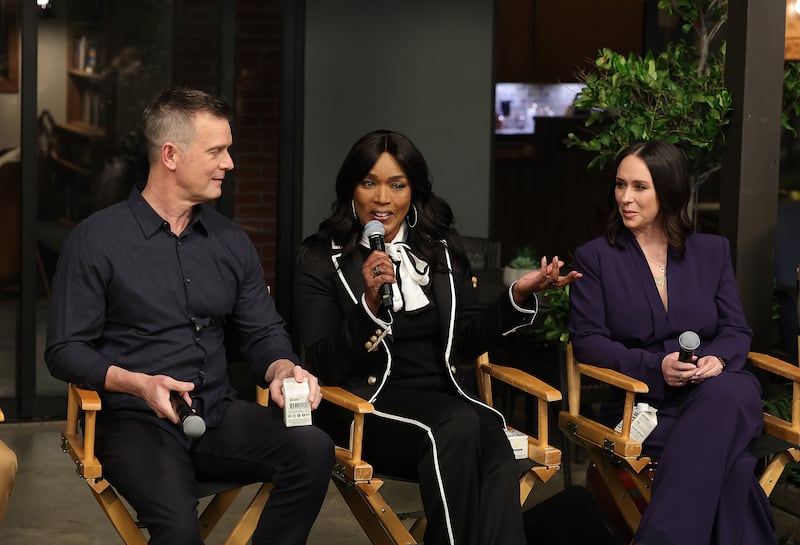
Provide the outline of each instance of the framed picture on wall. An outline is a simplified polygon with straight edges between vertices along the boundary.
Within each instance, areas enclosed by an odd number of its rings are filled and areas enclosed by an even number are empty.
[[[17,0],[0,0],[0,93],[15,93],[19,91],[19,68]]]

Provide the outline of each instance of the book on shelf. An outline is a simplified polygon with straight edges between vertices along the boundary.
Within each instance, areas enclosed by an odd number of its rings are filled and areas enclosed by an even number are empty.
[[[90,74],[98,72],[99,66],[99,57],[100,51],[98,41],[90,38],[84,35],[75,38],[75,42],[73,48],[73,68]]]
[[[82,71],[85,65],[85,58],[88,40],[86,36],[80,36],[75,39],[73,50],[73,68]]]
[[[85,124],[101,130],[104,128],[106,120],[106,107],[104,95],[92,89],[86,89],[81,98],[81,121]]]

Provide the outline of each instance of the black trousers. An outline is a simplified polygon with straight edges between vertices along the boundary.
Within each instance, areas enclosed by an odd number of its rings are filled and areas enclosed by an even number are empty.
[[[221,424],[208,430],[188,448],[172,433],[151,420],[130,418],[117,419],[102,426],[97,437],[97,452],[109,482],[127,499],[149,531],[152,545],[200,545],[195,479],[225,481],[272,481],[274,487],[253,536],[252,545],[271,543],[305,545],[311,527],[324,500],[334,459],[333,442],[325,432],[313,426],[287,428],[283,425],[280,409],[261,407],[251,401],[230,401]]]
[[[377,412],[365,418],[364,457],[378,472],[418,481],[428,523],[424,539],[426,545],[454,544],[463,545],[520,545],[525,543],[522,513],[519,501],[519,477],[512,450],[496,414],[455,394],[388,387],[382,391],[374,405]]]

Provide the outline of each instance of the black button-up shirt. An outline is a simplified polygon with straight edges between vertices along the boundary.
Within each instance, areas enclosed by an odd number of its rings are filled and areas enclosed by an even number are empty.
[[[235,224],[208,205],[195,205],[190,223],[177,237],[142,197],[139,188],[133,188],[128,199],[96,213],[80,223],[69,236],[58,263],[50,305],[45,359],[51,372],[56,378],[100,391],[104,404],[103,412],[124,411],[133,417],[137,413],[154,414],[143,400],[127,394],[103,392],[107,369],[113,364],[135,372],[168,375],[178,380],[195,382],[196,387],[191,395],[200,399],[207,425],[214,426],[221,418],[219,401],[236,396],[227,378],[227,364],[223,342],[223,328],[228,324],[238,329],[242,351],[251,358],[253,371],[262,385],[268,365],[281,357],[298,362],[282,321],[267,290],[258,254],[246,234]]]

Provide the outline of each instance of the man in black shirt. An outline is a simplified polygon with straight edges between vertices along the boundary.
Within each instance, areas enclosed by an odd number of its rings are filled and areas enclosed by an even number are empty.
[[[151,544],[200,544],[194,490],[195,480],[270,480],[275,486],[254,535],[253,543],[303,544],[323,502],[334,457],[331,438],[314,426],[285,427],[279,409],[285,404],[281,387],[285,377],[309,383],[311,408],[316,408],[322,398],[316,378],[302,368],[266,287],[258,254],[243,230],[206,203],[219,197],[226,172],[234,167],[229,151],[232,141],[229,106],[217,98],[200,91],[180,88],[163,92],[143,113],[150,169],[144,188],[133,188],[127,200],[95,213],[78,225],[70,235],[60,258],[53,284],[45,359],[53,376],[100,392],[104,404],[98,424],[97,451],[107,478],[131,504],[151,534]],[[270,389],[271,409],[238,399],[228,380],[223,342],[225,326],[235,327],[258,380]],[[207,432],[194,440],[183,435],[169,395],[176,391],[206,420]]]

